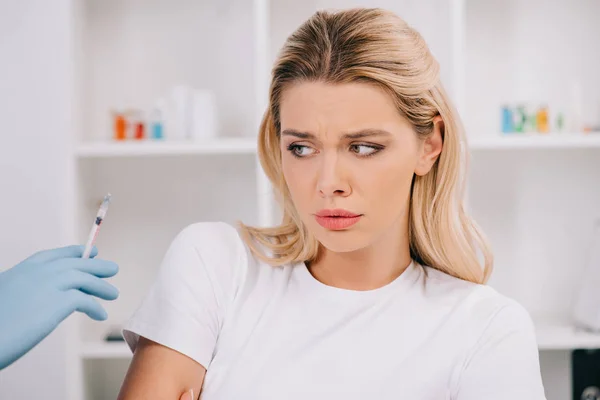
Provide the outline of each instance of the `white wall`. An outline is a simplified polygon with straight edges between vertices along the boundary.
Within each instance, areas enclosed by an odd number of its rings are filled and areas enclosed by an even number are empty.
[[[198,89],[208,89],[215,93],[218,116],[218,131],[221,136],[254,136],[253,123],[253,94],[252,67],[253,59],[252,0],[222,0],[216,1],[194,0],[161,1],[125,0],[82,1],[82,39],[84,56],[82,60],[82,111],[86,121],[82,139],[106,140],[112,137],[111,111],[118,109],[133,109],[150,110],[157,98],[168,96],[172,87],[181,84]]]
[[[69,158],[67,140],[70,129],[69,103],[71,96],[70,63],[70,0],[0,0],[0,241],[0,269],[8,268],[38,249],[58,246],[68,243],[67,231],[71,219],[67,212],[69,196],[68,189]],[[0,399],[21,399],[42,397],[51,400],[66,399],[66,332],[63,326],[22,359],[0,373]]]
[[[466,101],[468,112],[465,122],[470,136],[494,134],[500,130],[500,108],[502,104],[514,105],[521,103],[533,108],[546,104],[550,108],[552,123],[557,111],[569,114],[574,99],[572,93],[574,86],[579,85],[580,89],[584,123],[596,126],[600,123],[600,76],[597,72],[600,59],[597,42],[600,32],[597,20],[600,10],[600,3],[596,0],[467,0],[467,49],[466,72],[467,76]]]

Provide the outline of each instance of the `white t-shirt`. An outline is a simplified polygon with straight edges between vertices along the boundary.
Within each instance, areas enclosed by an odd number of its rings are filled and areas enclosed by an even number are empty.
[[[368,291],[354,291],[327,286],[314,278],[303,263],[274,268],[253,257],[233,226],[222,223],[199,223],[188,226],[175,238],[165,257],[157,280],[123,331],[127,342],[133,351],[140,335],[189,356],[207,369],[201,398],[205,400],[283,400],[377,399],[442,400],[544,400],[534,327],[528,313],[516,302],[500,295],[490,287],[467,282],[413,262],[396,280],[381,288]]]

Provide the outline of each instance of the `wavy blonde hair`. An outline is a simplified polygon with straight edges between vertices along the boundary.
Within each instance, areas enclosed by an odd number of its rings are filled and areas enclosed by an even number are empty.
[[[319,252],[319,244],[303,223],[292,201],[282,170],[280,143],[280,101],[283,90],[290,84],[305,81],[319,81],[330,83],[368,82],[384,89],[394,100],[400,113],[410,121],[417,135],[423,139],[433,131],[435,117],[440,115],[444,123],[442,152],[430,172],[425,176],[413,176],[409,215],[409,237],[411,256],[418,263],[432,267],[459,278],[476,283],[486,283],[492,270],[492,255],[486,240],[476,225],[465,212],[463,203],[465,188],[464,184],[467,160],[464,131],[458,115],[440,81],[438,64],[421,35],[395,14],[381,9],[356,8],[342,11],[318,11],[295,31],[286,41],[273,67],[269,104],[261,123],[258,141],[258,153],[262,167],[270,181],[283,211],[283,219],[279,226],[260,228],[240,224],[242,236],[255,256],[275,266],[292,262],[309,262],[315,260]]]

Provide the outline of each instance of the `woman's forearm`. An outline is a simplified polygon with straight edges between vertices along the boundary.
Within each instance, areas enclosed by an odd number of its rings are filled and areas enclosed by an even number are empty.
[[[180,399],[183,393],[193,391],[194,397],[198,397],[202,386],[206,370],[203,366],[190,358],[176,351],[146,339],[140,338],[127,374],[117,400],[130,400],[143,398],[148,400],[159,399]]]

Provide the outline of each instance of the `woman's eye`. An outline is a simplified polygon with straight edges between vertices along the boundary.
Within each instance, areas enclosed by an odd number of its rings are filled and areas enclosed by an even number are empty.
[[[380,149],[373,146],[368,145],[364,145],[360,144],[362,145],[351,145],[350,147],[351,151],[355,153],[360,156],[368,156],[374,154],[380,150]]]
[[[292,144],[288,146],[288,149],[294,156],[299,157],[304,157],[312,154],[314,151],[313,149],[307,146],[296,144]]]

